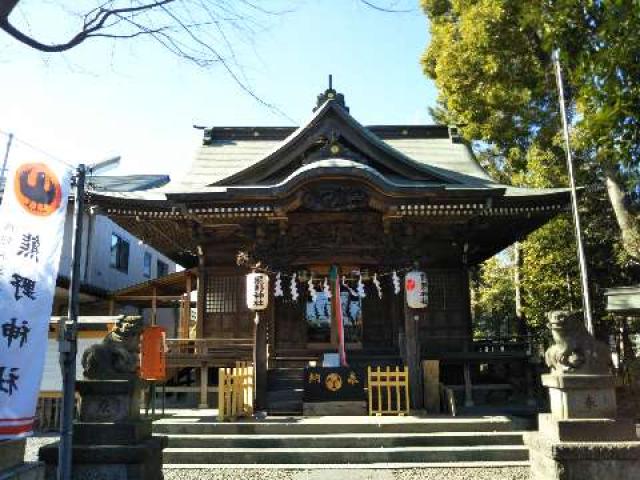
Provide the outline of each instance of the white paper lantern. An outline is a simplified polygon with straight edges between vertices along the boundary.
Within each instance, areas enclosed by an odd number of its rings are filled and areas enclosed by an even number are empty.
[[[419,309],[427,307],[428,303],[428,283],[426,274],[421,271],[409,271],[405,277],[405,288],[407,305],[411,308]]]
[[[268,306],[269,278],[267,274],[254,272],[247,275],[246,278],[247,305],[250,310],[257,311],[265,310]]]

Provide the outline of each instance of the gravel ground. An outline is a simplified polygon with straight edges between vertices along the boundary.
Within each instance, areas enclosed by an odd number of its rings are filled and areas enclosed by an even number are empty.
[[[475,468],[443,468],[431,468],[360,470],[353,469],[309,470],[251,469],[219,469],[215,470],[201,469],[165,469],[164,480],[295,480],[323,480],[327,478],[334,480],[529,480],[529,467]],[[47,436],[43,435],[29,438],[26,446],[25,461],[37,461],[38,451],[41,446],[54,442],[58,437],[53,435]]]

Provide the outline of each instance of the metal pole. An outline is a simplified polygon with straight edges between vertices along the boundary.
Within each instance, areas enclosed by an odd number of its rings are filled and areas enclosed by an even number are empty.
[[[11,147],[13,138],[13,134],[9,132],[8,139],[8,140],[5,152],[2,168],[0,171],[0,185],[5,177],[5,174],[8,161],[9,154]]]
[[[593,335],[593,325],[586,259],[582,239],[582,232],[580,222],[572,156],[572,151],[570,146],[569,127],[567,119],[563,84],[561,67],[559,57],[559,50],[555,50],[552,55],[554,66],[559,97],[560,109],[563,126],[563,130],[566,149],[568,169],[571,191],[573,220],[577,245],[578,257],[581,278],[583,310],[584,310],[585,325],[589,333]]]
[[[68,319],[65,323],[63,337],[59,345],[60,361],[63,379],[63,398],[61,416],[61,431],[59,451],[57,480],[72,480],[72,440],[75,405],[75,387],[77,343],[77,330],[79,303],[80,271],[82,243],[83,219],[85,186],[86,168],[84,164],[80,164],[77,169],[75,179],[74,215],[72,253],[68,314]]]

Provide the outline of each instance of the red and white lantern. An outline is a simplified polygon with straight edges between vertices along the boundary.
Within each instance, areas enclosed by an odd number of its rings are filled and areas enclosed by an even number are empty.
[[[425,272],[419,271],[409,271],[405,277],[405,288],[407,305],[411,308],[416,309],[426,308],[428,304],[428,281]]]

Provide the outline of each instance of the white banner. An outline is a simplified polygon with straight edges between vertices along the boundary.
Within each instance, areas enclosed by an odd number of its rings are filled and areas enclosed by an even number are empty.
[[[21,437],[31,434],[47,346],[48,330],[62,244],[71,173],[67,166],[57,163],[22,163],[13,166],[6,179],[5,189],[0,210],[0,439]]]

